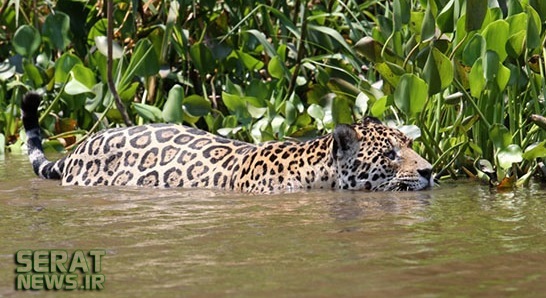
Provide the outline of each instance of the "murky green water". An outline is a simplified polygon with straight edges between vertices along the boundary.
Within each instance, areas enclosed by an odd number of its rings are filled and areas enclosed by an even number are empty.
[[[11,156],[0,162],[0,296],[22,296],[30,293],[15,290],[15,252],[22,249],[64,249],[71,253],[75,250],[106,249],[101,272],[107,279],[101,292],[71,291],[40,291],[31,293],[50,296],[96,295],[112,297],[230,296],[245,297],[268,296],[358,296],[362,297],[395,296],[538,296],[546,294],[546,189],[537,184],[529,189],[492,194],[487,188],[471,182],[445,184],[431,191],[408,193],[309,192],[263,196],[199,190],[157,190],[143,189],[60,187],[57,181],[45,181],[35,178],[25,156]]]

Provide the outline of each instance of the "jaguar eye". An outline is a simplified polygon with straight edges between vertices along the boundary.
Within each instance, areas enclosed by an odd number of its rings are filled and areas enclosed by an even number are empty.
[[[396,158],[396,152],[393,148],[393,150],[390,150],[384,153],[385,156],[391,160],[395,160]]]

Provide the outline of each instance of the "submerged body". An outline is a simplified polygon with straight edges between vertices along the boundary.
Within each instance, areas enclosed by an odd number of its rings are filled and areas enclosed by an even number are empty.
[[[43,154],[37,110],[41,97],[34,93],[28,93],[23,100],[23,120],[28,139],[29,157],[35,171],[41,178],[60,179],[63,185],[125,185],[163,187],[201,187],[261,193],[277,191],[318,188],[369,190],[420,190],[432,185],[431,165],[411,149],[411,140],[397,130],[385,126],[375,119],[367,117],[362,123],[338,126],[333,133],[307,142],[271,142],[260,145],[255,145],[223,138],[197,129],[171,124],[155,124],[105,130],[94,135],[80,145],[71,153],[57,161],[48,161]]]

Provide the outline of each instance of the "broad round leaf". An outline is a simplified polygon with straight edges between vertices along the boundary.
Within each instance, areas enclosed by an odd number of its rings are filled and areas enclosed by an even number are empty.
[[[504,125],[496,123],[491,126],[489,133],[490,138],[494,145],[497,149],[501,149],[505,148],[510,144],[512,143],[512,136],[511,136],[509,131]]]
[[[388,106],[387,104],[388,100],[388,96],[384,96],[375,101],[370,110],[371,114],[375,117],[379,117],[383,115],[383,114],[386,110]]]
[[[541,158],[546,157],[546,141],[543,141],[539,143],[535,143],[529,146],[525,149],[525,151],[522,156],[525,159],[531,161],[535,160],[537,158]]]
[[[426,64],[425,64],[423,76],[428,84],[428,94],[431,95],[435,94],[441,91],[450,86],[453,80],[453,68],[450,60],[440,51],[437,48],[433,47],[429,54]]]
[[[307,112],[308,114],[316,120],[319,121],[323,121],[325,113],[322,107],[316,104],[312,104],[308,107]]]
[[[527,7],[527,11],[529,16],[527,31],[527,47],[530,49],[534,49],[538,47],[542,44],[541,37],[541,22],[540,17],[536,11],[531,7]]]
[[[506,147],[500,150],[497,155],[498,162],[499,166],[503,169],[506,169],[512,166],[513,163],[518,163],[522,161],[523,159],[523,154],[521,149],[518,145],[512,144],[511,144]]]
[[[79,64],[83,64],[81,60],[77,56],[70,53],[65,53],[56,61],[55,66],[55,83],[65,83],[67,80],[70,72],[75,65]]]
[[[486,27],[482,33],[486,42],[486,49],[494,51],[498,54],[500,62],[502,62],[507,58],[506,46],[509,36],[509,25],[506,21],[502,20],[498,20],[491,23]]]
[[[355,108],[357,108],[360,115],[365,115],[366,112],[368,108],[368,104],[369,98],[365,93],[361,92],[360,92],[357,97],[355,101]]]
[[[107,57],[108,51],[108,41],[106,36],[96,36],[94,39],[96,46],[100,53]],[[122,57],[123,55],[123,48],[117,42],[113,41],[112,44],[112,58],[114,59],[118,59]]]
[[[410,116],[414,116],[421,112],[424,107],[427,97],[427,90],[428,88],[427,83],[415,75],[413,74],[405,74],[400,78],[400,82],[396,88],[394,95],[394,101],[397,107],[407,115]]]
[[[406,24],[409,22],[410,16],[410,10],[411,12],[410,6],[408,0],[394,0],[393,6],[394,18],[394,30],[399,31],[402,27],[402,25]]]
[[[480,97],[481,93],[484,89],[486,84],[485,80],[483,67],[482,62],[482,58],[479,58],[474,64],[472,67],[468,76],[468,82],[470,86],[471,95],[476,98]]]
[[[434,1],[429,1],[428,4],[429,4],[426,9],[421,30],[421,39],[422,41],[426,41],[432,39],[435,35],[436,25],[433,13],[432,12],[432,5],[434,5]]]
[[[250,71],[258,70],[264,67],[264,63],[263,62],[244,52],[239,50],[235,51],[243,65]]]
[[[504,91],[511,77],[511,69],[505,66],[501,63],[499,63],[499,66],[497,76],[497,84],[498,86],[500,91]]]
[[[206,75],[204,74],[211,73],[214,69],[215,65],[212,53],[209,48],[202,43],[196,43],[191,46],[189,52],[192,62],[199,71],[201,75]]]
[[[71,95],[75,95],[85,93],[92,93],[92,90],[96,83],[95,76],[92,70],[86,67],[82,64],[75,64],[71,71],[71,79],[67,84],[65,88],[65,92]]]
[[[454,6],[455,0],[450,0],[442,9],[437,18],[437,23],[440,30],[444,33],[449,32],[453,32],[454,28]]]
[[[184,98],[184,92],[183,88],[179,85],[174,85],[170,90],[166,101],[163,108],[162,113],[163,118],[166,122],[173,123],[182,123],[183,117],[182,102]]]
[[[269,62],[268,67],[268,71],[269,73],[273,78],[280,79],[285,75],[285,69],[284,65],[281,64],[283,63],[281,60],[278,56],[273,56]]]
[[[339,124],[352,124],[354,121],[352,117],[352,110],[348,99],[344,97],[336,97],[332,105],[332,114],[334,122],[334,123]]]
[[[29,57],[33,55],[35,51],[39,48],[41,42],[41,38],[40,34],[36,28],[27,25],[23,25],[16,31],[13,37],[12,45],[15,51],[19,54],[23,56]]]
[[[182,103],[185,111],[190,115],[198,117],[207,115],[211,110],[211,102],[206,99],[202,96],[197,95],[193,94],[183,99]]]
[[[42,34],[49,39],[54,47],[59,50],[63,50],[67,47],[70,42],[69,34],[70,26],[70,20],[69,16],[62,12],[56,10],[55,14],[48,15],[46,19],[42,30]]]
[[[288,101],[286,101],[285,108],[285,117],[286,115],[285,121],[287,125],[291,125],[296,120],[298,112],[295,106],[292,102]]]
[[[487,1],[481,0],[468,0],[466,4],[465,32],[466,31],[468,32],[480,29],[487,13],[488,5]]]
[[[496,52],[488,50],[485,54],[483,62],[484,76],[487,82],[493,81],[496,77],[498,73],[500,63],[498,54]]]
[[[484,38],[480,34],[476,34],[472,36],[472,37],[466,45],[463,51],[462,56],[462,60],[465,66],[473,66],[476,60],[484,55],[486,50],[486,43]]]

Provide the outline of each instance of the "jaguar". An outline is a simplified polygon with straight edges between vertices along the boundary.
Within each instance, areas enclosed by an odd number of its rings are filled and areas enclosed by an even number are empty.
[[[49,161],[43,152],[38,110],[42,96],[34,92],[28,92],[22,100],[22,119],[27,138],[29,159],[36,174],[43,179],[60,179],[62,185],[78,185],[89,186],[102,185],[164,187],[191,187],[210,188],[257,193],[266,193],[318,188],[379,191],[423,190],[434,185],[431,164],[412,150],[412,140],[398,130],[387,126],[375,118],[367,117],[357,123],[350,125],[341,124],[336,126],[332,133],[307,141],[272,141],[257,145],[224,138],[198,129],[175,124],[153,124],[107,129],[94,134],[76,147],[74,151],[55,161]]]

